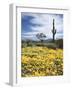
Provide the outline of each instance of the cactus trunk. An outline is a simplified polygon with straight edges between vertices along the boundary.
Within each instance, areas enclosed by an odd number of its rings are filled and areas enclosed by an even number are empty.
[[[55,41],[55,37],[56,31],[54,24],[55,20],[53,18],[53,27],[52,31],[53,35],[53,43]]]
[[[53,33],[53,43],[55,40],[55,35]]]

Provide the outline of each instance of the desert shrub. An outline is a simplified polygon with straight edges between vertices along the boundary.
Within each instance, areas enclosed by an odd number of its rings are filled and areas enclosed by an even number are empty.
[[[32,43],[28,43],[27,46],[33,46],[33,44]]]
[[[56,49],[57,47],[58,46],[54,43],[39,43],[35,45],[37,46],[41,46],[49,48]]]
[[[42,46],[44,46],[48,48],[55,49],[57,48],[57,45],[54,43],[47,43]]]
[[[50,48],[55,49],[57,48],[57,45],[53,44],[51,44],[46,47]]]
[[[23,42],[22,44],[21,42],[21,47],[23,48],[27,46],[27,43]]]
[[[43,44],[41,43],[36,43],[36,46],[43,46]]]
[[[58,39],[60,40],[56,40],[55,42],[58,47],[59,48],[63,49],[63,39]]]

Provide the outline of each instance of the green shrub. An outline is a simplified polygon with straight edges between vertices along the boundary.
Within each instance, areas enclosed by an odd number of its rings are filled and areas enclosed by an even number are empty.
[[[60,40],[56,40],[55,42],[58,47],[59,48],[63,49],[63,39],[58,39]]]

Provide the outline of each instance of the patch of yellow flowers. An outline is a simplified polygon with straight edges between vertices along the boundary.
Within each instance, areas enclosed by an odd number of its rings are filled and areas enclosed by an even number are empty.
[[[54,76],[63,75],[63,50],[61,49],[55,49],[57,50],[46,48],[48,47],[24,47],[26,48],[22,48],[21,63],[21,76],[24,77],[40,76]]]

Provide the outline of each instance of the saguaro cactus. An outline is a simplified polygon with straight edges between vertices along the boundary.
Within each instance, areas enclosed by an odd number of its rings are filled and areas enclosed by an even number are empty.
[[[52,31],[53,37],[53,43],[55,40],[55,36],[56,32],[55,25],[55,20],[53,18],[53,27]]]

